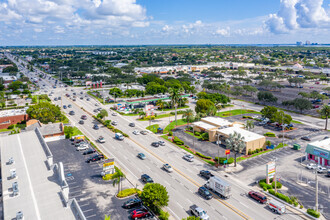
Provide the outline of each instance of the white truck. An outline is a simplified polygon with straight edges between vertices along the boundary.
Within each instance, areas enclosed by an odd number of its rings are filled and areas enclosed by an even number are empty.
[[[229,198],[231,195],[231,185],[227,182],[223,180],[216,176],[213,176],[206,182],[205,187],[216,193],[220,195],[220,197],[225,198]]]
[[[286,209],[285,205],[276,200],[270,200],[267,205],[268,205],[268,207],[274,212],[278,212],[276,213],[281,214],[285,213]]]
[[[190,205],[190,210],[191,214],[197,217],[202,220],[209,220],[209,216],[207,215],[206,211],[205,211],[201,208],[196,205],[192,205],[191,207]]]

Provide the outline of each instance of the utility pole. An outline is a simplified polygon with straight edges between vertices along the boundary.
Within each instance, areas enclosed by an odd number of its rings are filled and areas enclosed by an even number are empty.
[[[276,174],[277,173],[276,166],[276,162],[277,158],[275,156],[274,160],[275,166],[275,171],[273,179],[274,182],[275,180],[275,195],[277,192],[277,187]]]
[[[315,209],[317,213],[318,211],[318,181],[317,174],[317,170],[315,170],[315,178],[316,188],[315,186],[316,193],[315,197],[316,201],[315,200],[316,205],[315,203]]]

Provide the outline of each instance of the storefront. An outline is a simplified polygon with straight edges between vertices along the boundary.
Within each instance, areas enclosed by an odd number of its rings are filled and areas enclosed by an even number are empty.
[[[306,159],[312,161],[313,161],[318,164],[325,167],[330,167],[330,139],[324,139],[326,140],[317,141],[310,143],[307,145],[305,153],[306,153]]]

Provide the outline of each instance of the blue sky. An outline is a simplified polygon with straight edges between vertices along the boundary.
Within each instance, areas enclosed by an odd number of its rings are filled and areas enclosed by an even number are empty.
[[[160,44],[270,44],[303,42],[307,40],[320,43],[330,43],[330,0],[202,0],[55,0],[0,0],[0,45],[90,45],[105,44],[109,45]]]

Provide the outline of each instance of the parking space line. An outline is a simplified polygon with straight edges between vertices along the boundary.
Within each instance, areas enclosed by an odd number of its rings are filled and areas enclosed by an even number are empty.
[[[82,210],[84,213],[87,212],[93,211],[93,209],[90,209],[86,210]]]
[[[97,216],[96,215],[95,213],[94,215],[86,216],[88,217],[85,216],[86,219],[93,217]]]

